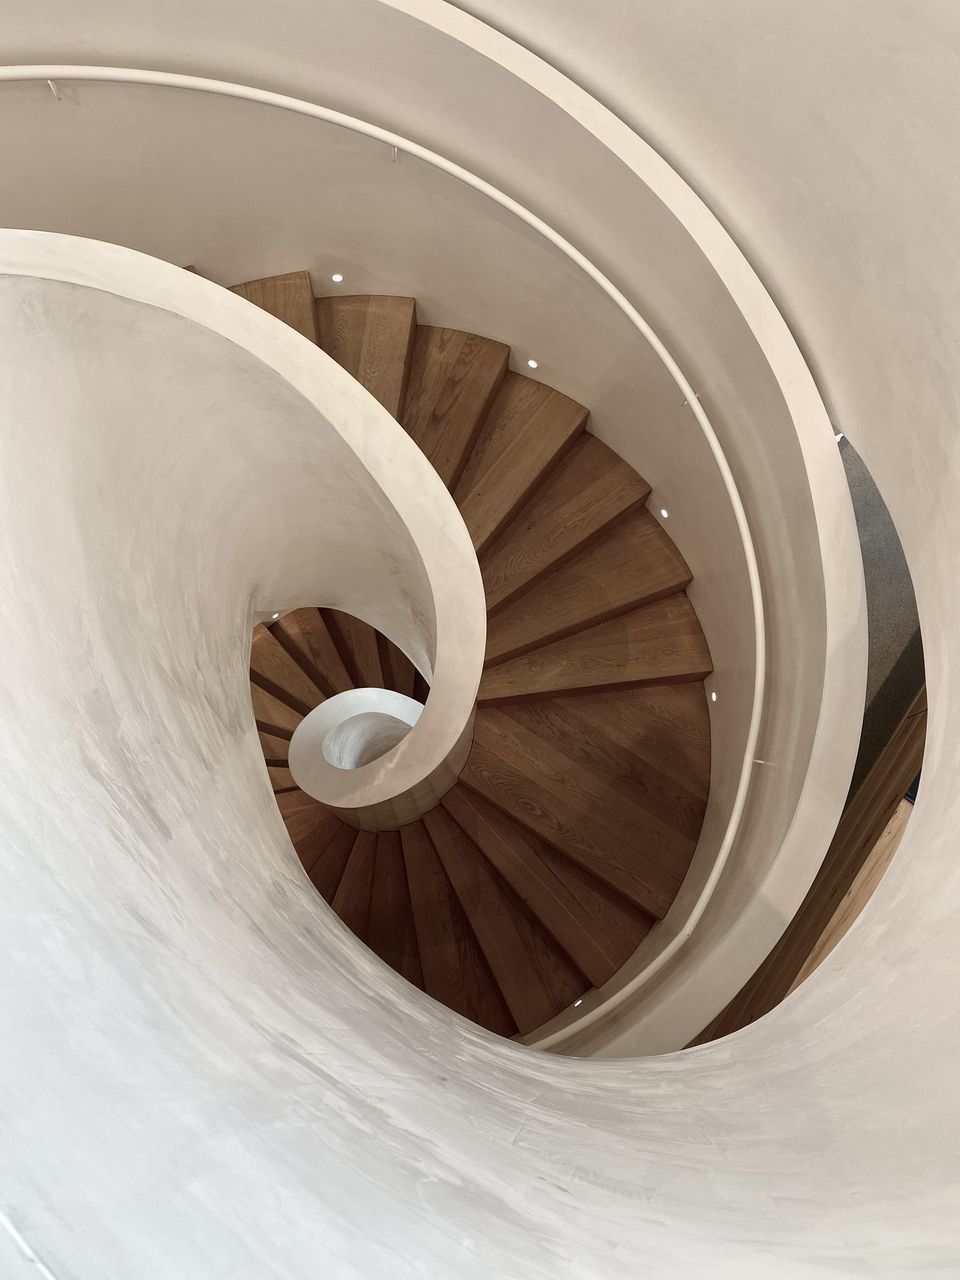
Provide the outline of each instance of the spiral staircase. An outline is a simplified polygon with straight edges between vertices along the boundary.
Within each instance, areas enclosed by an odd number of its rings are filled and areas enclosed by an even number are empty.
[[[703,681],[711,669],[709,651],[685,590],[692,575],[662,526],[645,507],[650,485],[586,430],[588,410],[539,382],[510,371],[507,346],[475,335],[417,324],[414,299],[364,296],[315,297],[307,271],[235,285],[235,291],[318,343],[386,407],[423,451],[455,498],[479,556],[488,610],[487,646],[473,745],[458,782],[429,813],[397,830],[359,831],[298,787],[288,767],[287,745],[302,719],[325,699],[353,688],[385,688],[424,701],[429,691],[423,675],[386,637],[358,619],[333,609],[305,607],[256,628],[251,651],[251,696],[266,764],[290,838],[312,882],[349,928],[408,981],[475,1022],[502,1035],[527,1034],[608,981],[671,906],[686,872],[703,820],[710,775],[710,735]]]

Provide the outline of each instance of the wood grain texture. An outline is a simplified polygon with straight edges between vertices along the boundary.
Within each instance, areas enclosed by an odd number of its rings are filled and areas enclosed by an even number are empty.
[[[624,461],[596,437],[585,431],[524,505],[512,523],[486,549],[480,559],[488,610],[491,616],[522,591],[590,545],[592,540],[628,513],[644,507],[651,487]]]
[[[315,822],[302,837],[293,841],[295,850],[304,868],[309,875],[320,858],[325,852],[334,838],[342,831],[344,824],[335,814],[328,811],[318,815]]]
[[[261,625],[255,628],[251,647],[250,666],[250,679],[277,699],[302,715],[306,715],[326,698],[323,689],[314,684],[300,664],[294,660],[270,630]]]
[[[262,726],[274,736],[279,736],[286,732],[292,735],[304,716],[251,680],[250,689],[255,718],[258,726]]]
[[[371,898],[367,943],[383,960],[414,985],[423,988],[423,979],[406,870],[399,831],[379,832],[376,839],[375,868]]]
[[[373,881],[375,869],[376,832],[359,831],[356,836],[350,855],[331,904],[344,923],[365,942],[367,934]]]
[[[384,687],[395,691],[409,697],[413,697],[418,673],[413,664],[400,649],[381,633],[377,632],[376,639],[381,669],[383,673]]]
[[[824,860],[802,904],[766,960],[719,1015],[691,1043],[700,1044],[728,1035],[765,1015],[785,998],[850,890],[921,767],[926,733],[926,687],[919,691],[909,709],[846,808]]]
[[[662,917],[671,904],[689,864],[696,841],[644,807],[628,790],[620,794],[603,766],[584,765],[582,754],[569,742],[546,739],[512,717],[510,708],[478,711],[473,748],[459,780],[656,918]]]
[[[402,424],[449,488],[453,489],[458,482],[494,399],[507,371],[509,346],[456,330],[420,325],[417,330]]]
[[[335,834],[321,854],[308,869],[308,876],[321,895],[327,902],[332,904],[356,842],[358,831],[342,823],[340,830]]]
[[[896,853],[913,811],[913,805],[905,798],[900,803],[827,925],[823,933],[791,985],[790,991],[795,990],[817,968],[842,939],[860,914],[881,881]]]
[[[277,797],[278,806],[289,836],[295,847],[310,837],[319,829],[327,827],[331,812],[323,805],[298,788]],[[342,825],[337,817],[335,820],[337,828]]]
[[[453,494],[478,553],[500,534],[585,428],[588,411],[568,397],[511,371],[506,376],[488,414],[486,422]]]
[[[602,688],[612,689],[705,679],[713,667],[698,619],[684,592],[645,606],[536,649],[485,670],[477,697],[480,705],[503,704],[528,699],[589,692]]]
[[[361,688],[385,688],[384,672],[381,663],[376,630],[368,624],[339,610],[323,609],[320,613],[354,687]]]
[[[296,783],[288,768],[284,767],[268,767],[268,772],[274,792],[287,792],[297,787]]]
[[[353,688],[350,676],[346,670],[318,609],[314,608],[301,608],[285,615],[267,628],[294,662],[298,664],[312,683],[328,697]]]
[[[262,738],[266,736],[273,740],[282,740],[288,746],[289,742],[292,737],[292,731],[278,725],[274,725],[262,720],[256,719],[256,726]]]
[[[567,885],[541,857],[537,847],[541,842],[512,819],[458,784],[442,799],[442,806],[540,922],[580,971],[596,986],[602,985],[617,968],[616,950],[608,949],[606,936],[595,928],[595,920]]]
[[[398,420],[402,413],[410,370],[416,327],[416,311],[414,298],[364,295],[323,297],[315,299],[320,346],[370,392]]]
[[[444,809],[435,809],[422,819],[506,1002],[521,1034],[526,1034],[572,1004],[589,986],[588,982],[516,898],[465,833]]]
[[[286,767],[289,745],[289,739],[283,737],[261,732],[259,734],[260,745],[269,766],[278,762]]]
[[[676,833],[695,842],[702,826],[709,786],[709,761],[704,771],[692,771],[679,780],[659,767],[658,746],[666,758],[672,751],[672,724],[649,714],[650,709],[636,698],[631,707],[634,717],[632,733],[620,732],[623,721],[618,713],[606,714],[597,704],[606,695],[586,695],[581,698],[563,698],[516,704],[505,710],[510,721],[529,735],[557,744],[577,773],[589,772],[603,778],[610,797],[624,796]],[[709,721],[702,683],[687,686],[699,697],[704,732],[709,742]],[[649,694],[650,690],[639,690],[640,695]]]
[[[629,514],[568,562],[550,572],[488,622],[486,664],[491,666],[630,610],[684,590],[693,577],[668,535],[644,507]]]
[[[308,271],[299,271],[276,276],[253,280],[233,286],[230,290],[272,314],[315,343],[319,340],[312,285]]]
[[[400,832],[416,929],[425,990],[435,999],[496,1034],[510,1037],[518,1029],[507,1007],[422,821],[404,827]]]

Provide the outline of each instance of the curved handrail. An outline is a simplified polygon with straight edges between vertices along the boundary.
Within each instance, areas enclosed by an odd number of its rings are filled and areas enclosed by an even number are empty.
[[[753,610],[755,657],[751,710],[738,782],[726,829],[709,874],[689,914],[676,933],[634,981],[596,1008],[585,1012],[578,1025],[584,1027],[636,991],[669,964],[700,923],[725,870],[745,812],[762,718],[766,672],[766,630],[762,588],[756,551],[744,505],[730,467],[710,420],[686,376],[652,327],[620,289],[588,257],[540,217],[489,182],[447,158],[395,132],[321,105],[259,88],[208,78],[147,69],[55,64],[0,67],[0,84],[21,81],[83,81],[171,88],[238,99],[317,119],[368,136],[437,168],[495,201],[558,249],[605,293],[653,350],[673,380],[698,423],[715,462],[735,518],[748,577]],[[546,1048],[563,1032],[542,1042]]]
[[[432,667],[431,695],[421,715],[405,738],[375,761],[350,770],[329,769],[323,777],[324,802],[367,824],[390,826],[417,816],[455,783],[472,739],[473,715],[485,649],[486,623],[483,585],[468,532],[444,484],[392,417],[327,355],[288,326],[209,281],[127,248],[50,232],[0,231],[0,275],[79,285],[171,313],[224,338],[263,365],[298,396],[328,430],[325,439],[335,474],[352,465],[357,482],[367,479],[363,518],[380,528],[380,539],[368,537],[359,560],[374,573],[371,548],[377,553],[376,589],[402,591],[402,603],[393,608],[396,641],[404,650],[424,656]],[[346,565],[333,575],[342,604],[391,614],[391,602],[367,598],[368,589]],[[346,509],[325,516],[325,529],[349,517]],[[260,605],[287,607],[290,602],[269,600]],[[432,634],[424,633],[424,618],[432,624]]]

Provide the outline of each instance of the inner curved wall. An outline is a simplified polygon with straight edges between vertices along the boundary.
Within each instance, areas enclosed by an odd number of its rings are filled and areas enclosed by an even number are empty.
[[[192,261],[226,281],[309,264],[321,286],[333,268],[349,271],[349,287],[417,293],[421,320],[488,330],[541,360],[538,375],[592,408],[592,429],[654,484],[651,508],[669,510],[670,530],[696,575],[691,593],[712,649],[720,700],[711,704],[714,738],[726,745],[717,755],[701,849],[675,915],[637,958],[637,974],[678,934],[711,874],[737,793],[753,695],[753,609],[736,527],[712,459],[688,405],[651,351],[605,296],[564,258],[502,209],[408,156],[395,163],[387,147],[290,114],[171,90],[68,84],[58,103],[43,85],[5,85],[0,90],[16,107],[6,118],[19,124],[4,140],[8,173],[25,164],[24,180],[9,182],[6,220],[106,235],[171,258]],[[564,163],[592,166],[595,187],[617,181],[610,211],[581,210],[577,236],[591,241],[675,340],[728,453],[764,551],[761,565],[771,668],[791,667],[802,700],[768,680],[766,725],[758,754],[777,768],[752,777],[751,828],[736,848],[731,911],[715,922],[721,938],[777,863],[819,726],[825,653],[855,671],[863,661],[862,589],[849,504],[827,426],[813,413],[799,449],[792,414],[760,350],[714,274],[652,193],[612,155],[604,162],[594,140],[552,112],[538,135],[538,148],[563,148]],[[734,982],[732,965],[748,973],[752,959],[738,947],[723,966],[693,973],[685,989],[701,996],[681,1027],[672,1016],[656,1035],[649,1015],[640,1052],[680,1045],[723,997],[710,982]],[[761,929],[773,939],[815,867],[818,835],[808,830],[789,858],[784,905],[767,914]],[[843,730],[819,735],[830,757],[818,767],[818,795],[833,787],[841,804],[846,756],[855,750],[851,718],[834,713]],[[398,32],[425,68],[438,51],[418,25],[393,14],[367,54]],[[491,96],[509,93],[518,112],[530,108],[530,90],[487,60],[480,61]],[[825,598],[820,556],[829,541],[842,571]],[[543,180],[540,161],[523,191],[544,205]],[[49,180],[30,181],[45,147]],[[24,122],[30,121],[30,156],[20,146]],[[570,222],[569,209],[550,209],[551,219]],[[477,55],[459,51],[476,74]],[[830,826],[822,803],[813,818]],[[855,683],[845,678],[857,715]],[[622,243],[614,262],[611,235]],[[663,263],[679,266],[668,280]]]

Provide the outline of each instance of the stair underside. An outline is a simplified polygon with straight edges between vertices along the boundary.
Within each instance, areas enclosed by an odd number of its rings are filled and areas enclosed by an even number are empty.
[[[365,386],[407,430],[451,490],[478,551],[488,605],[488,645],[472,751],[458,783],[433,812],[397,832],[357,832],[297,788],[285,764],[290,737],[303,715],[331,695],[359,685],[380,686],[425,699],[427,682],[390,640],[357,620],[327,608],[300,609],[255,631],[251,652],[251,695],[262,749],[283,819],[308,877],[345,923],[387,964],[448,1007],[500,1035],[527,1034],[612,977],[669,908],[690,862],[702,825],[710,774],[710,733],[703,679],[711,670],[709,652],[685,592],[691,573],[664,530],[645,507],[650,485],[586,430],[588,411],[557,391],[510,371],[507,346],[475,335],[418,324],[412,298],[314,296],[307,272],[236,285],[236,291],[315,341]]]

